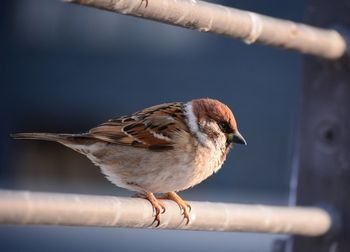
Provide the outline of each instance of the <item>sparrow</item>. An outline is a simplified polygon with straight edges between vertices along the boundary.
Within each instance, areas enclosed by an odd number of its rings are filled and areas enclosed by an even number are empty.
[[[235,118],[229,107],[217,100],[206,98],[204,99],[197,99],[187,102],[176,102],[162,104],[146,108],[131,115],[109,120],[91,129],[87,133],[77,134],[45,133],[19,133],[11,135],[16,139],[32,139],[54,141],[64,145],[86,156],[96,165],[100,167],[102,172],[110,182],[120,187],[137,192],[137,196],[146,199],[151,203],[154,210],[154,221],[158,227],[160,223],[160,215],[166,211],[165,206],[161,199],[168,199],[177,203],[187,225],[190,220],[190,205],[175,193],[195,186],[219,170],[223,164],[229,151],[234,143],[246,145],[246,141],[239,132]],[[154,193],[161,194],[157,198]]]

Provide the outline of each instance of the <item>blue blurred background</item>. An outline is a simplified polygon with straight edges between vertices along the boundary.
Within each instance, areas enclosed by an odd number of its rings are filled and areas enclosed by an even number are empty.
[[[194,98],[207,97],[219,99],[231,107],[235,114],[241,132],[249,142],[247,147],[238,146],[234,148],[220,172],[196,187],[180,194],[187,200],[287,204],[293,140],[293,132],[297,115],[299,85],[301,78],[301,56],[296,53],[258,45],[248,46],[232,39],[185,29],[62,2],[58,0],[8,0],[0,2],[0,62],[1,104],[0,189],[7,189],[129,196],[133,194],[110,184],[86,158],[58,144],[32,141],[14,141],[9,137],[9,133],[37,131],[76,133],[83,132],[108,119],[131,113],[145,107],[164,102],[187,101]],[[0,251],[97,251],[135,251],[140,250],[165,251],[270,251],[272,242],[277,236],[269,235],[117,229],[54,227],[25,227],[1,226],[0,231]],[[273,0],[215,1],[225,5],[301,22],[305,6],[302,0],[289,1]]]

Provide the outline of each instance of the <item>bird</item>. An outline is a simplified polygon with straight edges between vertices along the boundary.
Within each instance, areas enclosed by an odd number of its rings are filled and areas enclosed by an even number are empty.
[[[76,134],[54,133],[16,133],[11,136],[16,139],[30,139],[52,141],[62,144],[84,155],[100,168],[102,172],[110,182],[119,187],[135,191],[137,196],[148,200],[152,204],[154,215],[154,220],[152,224],[156,222],[156,226],[160,226],[160,217],[166,210],[163,199],[167,199],[176,202],[187,225],[190,221],[191,206],[176,193],[195,186],[219,170],[222,166],[233,144],[248,144],[239,131],[234,115],[228,106],[217,100],[209,98],[202,98],[184,102],[178,102],[166,103],[149,107],[129,115],[111,119],[91,129],[87,133]]]

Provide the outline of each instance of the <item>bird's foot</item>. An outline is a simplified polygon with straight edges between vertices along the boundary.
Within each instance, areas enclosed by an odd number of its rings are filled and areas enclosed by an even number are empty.
[[[154,220],[152,224],[153,226],[153,223],[157,223],[156,226],[157,228],[160,224],[160,215],[164,213],[165,213],[166,209],[164,203],[156,198],[153,193],[149,192],[145,192],[147,193],[143,193],[137,194],[134,196],[146,199],[150,202],[153,208],[155,215],[155,216]]]
[[[191,206],[179,196],[174,192],[167,192],[169,193],[165,193],[162,197],[159,197],[159,199],[166,199],[171,200],[177,203],[181,210],[185,220],[186,220],[186,225],[189,224],[190,220],[190,216]]]

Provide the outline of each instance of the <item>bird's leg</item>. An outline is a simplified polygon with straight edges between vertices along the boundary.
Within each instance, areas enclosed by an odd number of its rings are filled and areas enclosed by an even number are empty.
[[[169,193],[165,193],[162,197],[158,197],[161,199],[166,199],[171,200],[177,203],[180,208],[180,209],[182,212],[182,214],[186,220],[186,224],[189,224],[190,218],[190,216],[191,206],[179,196],[174,192],[167,192]]]
[[[156,222],[157,222],[156,226],[157,228],[160,224],[160,214],[165,213],[166,209],[164,203],[159,200],[155,197],[153,193],[149,192],[144,192],[146,193],[141,193],[134,195],[137,197],[143,198],[148,200],[151,204],[155,213],[155,218],[152,224]]]

